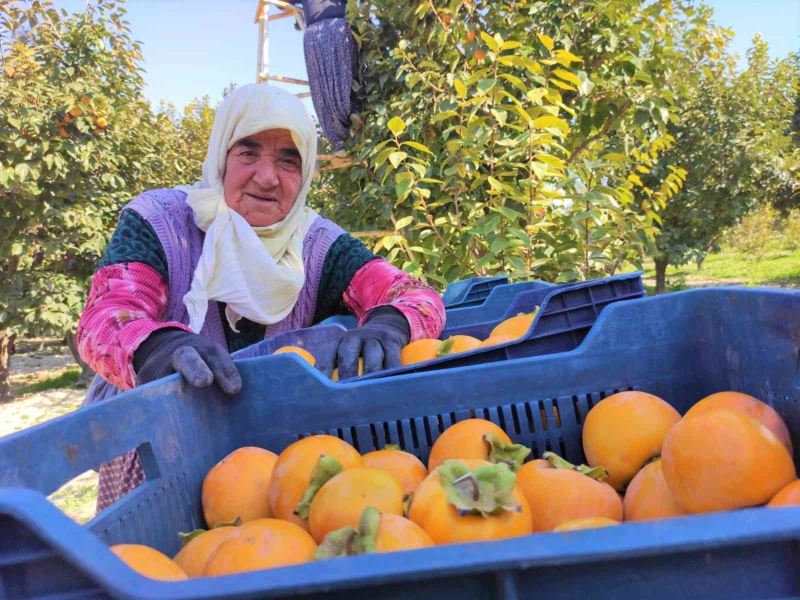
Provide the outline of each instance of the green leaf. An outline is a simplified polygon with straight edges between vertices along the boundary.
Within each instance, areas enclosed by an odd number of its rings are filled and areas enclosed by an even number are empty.
[[[505,110],[499,109],[491,109],[492,114],[498,122],[501,127],[505,126],[507,120],[508,114]]]
[[[467,89],[464,83],[460,79],[456,78],[453,84],[458,95],[462,99],[466,98],[467,94]],[[454,112],[456,111],[451,111]]]
[[[570,91],[577,91],[577,89],[573,86],[563,82],[558,79],[550,79],[550,83],[558,88]]]
[[[544,34],[537,34],[537,37],[539,40],[545,47],[550,53],[554,47],[554,40],[550,37]]]
[[[572,62],[583,62],[583,60],[579,57],[566,50],[560,49],[555,51],[554,55],[557,61],[565,67],[569,67]]]
[[[348,556],[370,554],[375,552],[375,542],[382,515],[378,509],[372,506],[368,506],[362,511],[357,530],[350,526],[345,527],[327,534],[322,543],[317,550],[316,559],[320,560],[344,556]]]
[[[431,118],[429,122],[432,124],[457,116],[458,116],[458,112],[454,110],[449,110],[438,113]]]
[[[408,146],[420,151],[433,155],[433,152],[426,146],[420,143],[413,141],[407,141],[400,144],[403,145]]]
[[[19,178],[20,182],[24,182],[27,178],[31,171],[31,170],[28,164],[24,162],[21,162],[14,166],[14,170]]]
[[[491,50],[494,52],[498,52],[500,46],[496,40],[486,32],[482,31],[480,34],[480,37],[489,48]]]
[[[569,130],[569,126],[566,121],[560,118],[548,115],[536,118],[533,122],[534,127],[539,128],[557,128],[566,132]]]
[[[408,154],[402,151],[395,151],[390,153],[388,157],[391,164],[396,168],[407,158]]]
[[[553,72],[556,76],[564,80],[577,86],[581,85],[581,79],[575,75],[571,72],[563,69],[555,69]]]
[[[489,461],[495,463],[505,463],[512,471],[516,472],[522,465],[525,460],[531,452],[531,449],[521,444],[510,444],[502,440],[494,433],[485,433],[482,439],[489,445]]]
[[[613,152],[601,155],[601,159],[617,163],[622,164],[626,163],[628,159],[624,154]]]
[[[442,486],[446,492],[448,500],[456,509],[460,516],[479,515],[484,517],[500,514],[504,511],[514,512],[520,510],[513,496],[516,475],[505,463],[501,463],[469,469],[458,460],[446,460],[437,470]]]
[[[476,86],[481,93],[485,94],[493,88],[496,84],[496,79],[481,79]]]
[[[403,119],[397,116],[396,116],[388,121],[387,126],[392,133],[396,136],[400,135],[404,131],[406,127],[405,123]]]
[[[398,231],[409,225],[413,222],[414,218],[411,216],[407,216],[399,219],[395,222],[395,230]]]
[[[542,99],[547,95],[547,88],[536,88],[528,91],[526,95],[529,101],[535,104],[541,104]]]
[[[395,178],[395,193],[398,200],[403,200],[408,194],[413,184],[413,177],[410,173],[404,172],[406,173],[398,173]]]
[[[520,219],[526,217],[522,213],[508,207],[504,206],[495,206],[490,208],[491,211],[501,214],[503,216],[508,220],[512,222],[515,222]]]
[[[190,541],[208,531],[204,529],[199,528],[188,532],[178,532],[178,537],[182,547],[186,546]]]
[[[310,482],[301,499],[294,510],[294,514],[303,519],[307,519],[312,501],[319,490],[324,484],[336,475],[343,471],[343,467],[339,461],[334,457],[327,455],[322,455],[319,459],[312,473]]]
[[[564,469],[577,471],[595,480],[601,481],[607,478],[608,474],[607,470],[602,467],[590,467],[584,464],[577,466],[569,462],[557,454],[549,451],[543,454],[542,457],[549,462],[552,467],[558,469]]]
[[[503,192],[503,187],[500,181],[490,175],[487,180],[492,190],[498,193]]]
[[[502,51],[514,49],[521,47],[521,42],[517,41],[504,41],[500,46],[500,50]]]

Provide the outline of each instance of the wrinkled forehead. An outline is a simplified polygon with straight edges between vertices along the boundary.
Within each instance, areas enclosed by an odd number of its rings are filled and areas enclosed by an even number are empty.
[[[275,128],[262,131],[252,135],[246,136],[231,143],[230,148],[241,147],[277,152],[292,151],[298,155],[300,154],[291,131],[287,129],[279,129]]]

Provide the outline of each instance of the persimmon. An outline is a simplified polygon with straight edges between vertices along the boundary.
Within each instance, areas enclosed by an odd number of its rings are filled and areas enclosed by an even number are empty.
[[[620,492],[648,460],[659,455],[665,436],[672,426],[680,420],[680,415],[669,403],[654,395],[638,391],[627,391],[612,395],[600,401],[589,411],[584,424],[582,435],[583,447],[589,466],[602,466],[609,472],[606,482]]]
[[[134,544],[120,544],[109,547],[111,551],[130,568],[143,576],[158,580],[171,581],[184,580],[188,578],[180,566],[167,556],[155,549],[144,545]]]
[[[472,336],[464,335],[453,335],[442,342],[438,351],[440,356],[462,353],[478,348],[482,341]]]
[[[769,507],[773,507],[796,506],[800,505],[800,480],[795,480],[784,487],[774,495],[767,505]]]
[[[662,519],[680,516],[688,514],[677,501],[670,490],[664,478],[661,460],[655,460],[644,467],[634,476],[626,490],[623,503],[625,521],[640,521]]]
[[[502,344],[510,342],[519,338],[509,335],[497,335],[495,336],[491,336],[482,341],[480,345],[482,347],[488,347]]]
[[[424,464],[414,455],[396,448],[383,448],[385,449],[370,452],[363,455],[362,459],[365,467],[382,469],[392,474],[400,483],[405,494],[410,494],[424,480],[428,473]]]
[[[523,493],[516,484],[516,474],[504,463],[493,464],[481,459],[465,459],[461,460],[449,460],[432,471],[412,495],[408,516],[428,533],[436,544],[467,542],[503,539],[530,534],[532,526],[531,511]]]
[[[243,522],[272,516],[268,495],[268,490],[272,472],[278,458],[273,452],[257,447],[243,447],[232,452],[210,469],[203,482],[201,496],[204,516],[208,527],[213,528],[224,523],[230,523],[238,519]]]
[[[796,478],[792,457],[775,434],[763,424],[742,412],[723,409],[719,409],[685,418],[673,427],[666,437],[662,454],[663,475],[670,490],[680,505],[690,513],[701,513],[747,507],[766,503],[780,490]]]
[[[558,532],[563,532],[587,529],[605,527],[619,525],[619,521],[605,517],[585,517],[564,522],[552,530]]]
[[[336,437],[328,435],[314,435],[294,442],[281,452],[275,465],[269,488],[268,496],[273,515],[278,518],[288,520],[308,530],[307,512],[314,494],[324,482],[339,470],[363,466],[362,457],[351,445]],[[316,470],[318,477],[312,486],[312,477]]]
[[[364,372],[364,368],[363,357],[358,357],[358,367],[357,376],[361,376]],[[333,369],[331,376],[331,380],[337,382],[339,381],[339,376],[338,367]]]
[[[409,343],[401,351],[401,365],[408,365],[435,359],[439,356],[438,351],[443,341],[433,338],[422,338]]]
[[[362,513],[357,528],[346,526],[327,535],[317,550],[317,559],[366,554],[376,552],[380,553],[401,551],[429,547],[434,545],[433,541],[423,529],[410,520],[396,514],[383,514],[375,507],[367,506]]]
[[[204,576],[216,576],[297,564],[314,560],[317,546],[310,534],[302,528],[291,522],[279,519],[259,519],[242,525],[238,535],[227,540],[220,544],[210,557],[204,570]]]
[[[686,412],[685,417],[693,416],[721,408],[743,412],[760,422],[772,431],[784,445],[791,455],[793,449],[790,434],[784,421],[771,406],[750,395],[733,391],[724,391],[712,394],[699,401]]]
[[[327,534],[346,526],[357,527],[363,510],[368,506],[376,507],[381,513],[403,515],[404,492],[400,482],[391,474],[381,469],[362,467],[344,470],[327,481],[319,490],[311,503],[308,519],[309,530],[317,543],[321,543]]]
[[[524,464],[517,473],[517,484],[525,497],[531,509],[533,532],[550,531],[563,522],[586,517],[606,517],[620,522],[623,517],[623,505],[618,493],[609,485],[598,479],[605,476],[604,470],[584,468],[580,470],[560,457],[552,453],[544,453],[551,460],[539,459]]]
[[[184,545],[173,559],[189,577],[198,577],[202,576],[206,565],[210,557],[223,542],[238,535],[240,531],[238,527],[230,526],[223,526],[204,531],[199,531],[196,535],[190,534]]]
[[[313,366],[316,364],[316,359],[310,352],[303,348],[296,346],[290,346],[283,346],[275,350],[272,354],[275,355],[290,353],[295,354],[301,357]]]
[[[538,307],[529,313],[522,313],[504,320],[494,327],[491,332],[489,337],[510,336],[514,339],[522,337],[528,332],[538,311]]]
[[[431,472],[445,461],[449,459],[460,459],[475,458],[487,460],[494,462],[507,462],[516,470],[530,452],[530,449],[518,444],[514,444],[505,432],[498,426],[490,421],[483,419],[473,418],[461,421],[446,429],[437,439],[431,448],[428,461],[428,471]]]

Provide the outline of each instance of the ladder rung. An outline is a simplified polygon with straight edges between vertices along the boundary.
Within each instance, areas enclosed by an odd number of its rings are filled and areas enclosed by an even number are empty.
[[[311,92],[302,92],[295,95],[300,99],[309,97],[311,96]]]
[[[269,15],[268,20],[271,21],[275,21],[289,17],[294,17],[295,13],[288,11],[283,11],[274,15]]]
[[[305,80],[277,75],[268,75],[266,79],[270,80],[287,83],[299,85],[303,85],[308,86],[309,82]]]
[[[269,5],[279,8],[284,12],[288,11],[296,16],[302,15],[302,9],[282,0],[260,0],[254,21],[256,24],[263,16],[266,10],[267,14]],[[268,20],[273,20],[272,16],[268,16]],[[275,15],[278,19],[283,17]]]
[[[322,154],[317,156],[318,162],[323,163],[319,170],[322,171],[338,169],[349,167],[353,164],[353,159],[349,156],[340,156],[328,154]]]
[[[284,0],[264,0],[265,3],[271,5],[275,6],[280,9],[293,12],[294,13],[302,13],[302,9],[299,8],[293,4],[289,3]]]

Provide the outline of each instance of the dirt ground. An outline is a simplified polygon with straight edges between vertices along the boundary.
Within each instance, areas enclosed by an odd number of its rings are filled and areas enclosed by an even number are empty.
[[[68,413],[78,408],[85,397],[86,390],[77,388],[60,388],[19,395],[12,402],[0,405],[0,437],[7,435]],[[12,389],[51,377],[56,377],[66,369],[75,365],[72,356],[66,348],[49,348],[41,351],[13,355],[11,362],[11,379]],[[48,497],[53,503],[78,522],[84,523],[94,516],[97,491],[97,472],[89,471],[67,483]]]

